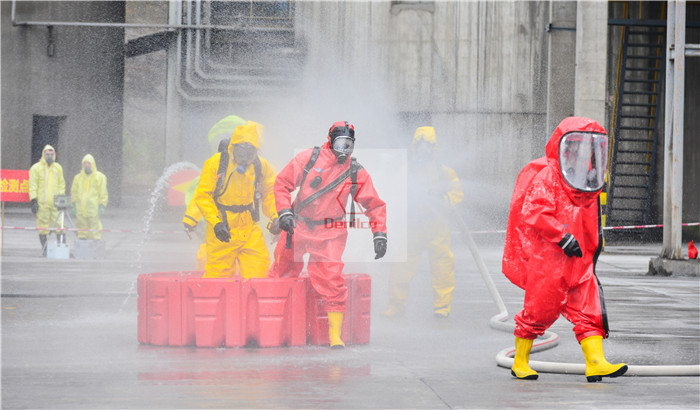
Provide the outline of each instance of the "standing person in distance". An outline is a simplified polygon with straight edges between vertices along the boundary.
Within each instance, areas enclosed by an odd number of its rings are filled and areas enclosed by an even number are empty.
[[[61,165],[56,162],[56,155],[55,150],[52,146],[47,144],[42,151],[41,159],[31,167],[29,173],[29,195],[32,212],[36,215],[36,225],[39,229],[39,237],[43,251],[43,256],[46,256],[46,246],[47,236],[50,231],[46,229],[56,222],[58,215],[58,211],[54,204],[54,195],[65,195],[65,182]]]
[[[71,187],[71,199],[73,212],[76,216],[76,228],[78,228],[78,238],[85,239],[100,240],[102,236],[102,224],[100,218],[103,214],[108,203],[108,199],[107,180],[104,174],[98,171],[94,157],[90,154],[86,154],[82,161],[82,169],[74,178]],[[86,229],[90,231],[81,231],[81,229]]]

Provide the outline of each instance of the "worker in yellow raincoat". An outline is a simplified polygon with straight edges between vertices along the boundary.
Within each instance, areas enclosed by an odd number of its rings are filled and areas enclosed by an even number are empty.
[[[78,230],[78,238],[85,239],[100,240],[102,236],[102,225],[100,217],[103,214],[108,202],[107,180],[105,175],[98,171],[94,157],[89,153],[82,158],[82,169],[74,178],[71,187],[71,200],[73,205],[73,209],[76,219],[75,223]]]
[[[49,232],[46,228],[57,225],[58,211],[54,204],[54,195],[65,195],[65,182],[61,165],[56,162],[56,156],[55,149],[50,145],[46,145],[43,150],[40,160],[31,167],[29,173],[29,195],[32,212],[37,215],[37,227],[45,229],[39,229],[39,238],[42,245],[44,257],[46,254],[46,243]]]
[[[204,278],[228,277],[240,275],[245,279],[256,277],[266,277],[270,263],[270,256],[259,223],[260,211],[272,221],[271,233],[279,232],[273,190],[276,172],[270,163],[256,154],[260,145],[261,125],[251,122],[245,125],[238,126],[232,136],[226,152],[217,153],[205,162],[197,189],[193,199],[207,222],[206,237],[207,257]]]
[[[416,129],[409,153],[409,161],[411,167],[408,173],[408,220],[412,222],[408,227],[407,259],[405,263],[398,263],[393,266],[389,281],[389,292],[390,304],[382,314],[389,317],[402,315],[405,311],[409,288],[409,284],[419,269],[421,254],[427,249],[430,265],[435,317],[444,318],[449,316],[455,287],[454,270],[454,256],[451,250],[450,224],[452,208],[462,200],[464,195],[460,182],[454,170],[440,163],[438,159],[435,127],[425,126]]]
[[[247,124],[246,120],[234,115],[229,115],[216,123],[210,130],[208,134],[208,140],[212,154],[227,150],[230,139],[237,126]],[[186,232],[191,239],[193,233],[202,238],[199,230],[195,231],[198,224],[202,219],[202,215],[195,201],[192,200],[197,187],[199,183],[200,177],[196,177],[191,184],[185,193],[185,201],[187,207],[182,221]],[[196,265],[196,270],[204,270],[206,262],[206,242],[204,239],[197,252]]]

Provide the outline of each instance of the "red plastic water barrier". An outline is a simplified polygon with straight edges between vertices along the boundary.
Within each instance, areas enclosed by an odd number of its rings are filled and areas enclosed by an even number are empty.
[[[145,344],[176,346],[221,347],[237,347],[251,345],[263,347],[306,345],[306,278],[288,278],[280,279],[258,278],[244,281],[239,278],[222,279],[202,278],[202,272],[164,272],[160,273],[143,274],[138,277],[138,341]]]
[[[189,276],[178,272],[163,272],[139,275],[137,282],[138,296],[138,339],[139,343],[167,346],[184,346],[182,329],[181,288],[181,282]]]
[[[369,344],[370,333],[371,287],[371,277],[366,274],[348,274],[344,276],[346,286],[348,290],[348,297],[341,330],[341,338],[345,344]],[[313,345],[329,345],[328,321],[323,302],[308,281],[307,288],[307,343]]]

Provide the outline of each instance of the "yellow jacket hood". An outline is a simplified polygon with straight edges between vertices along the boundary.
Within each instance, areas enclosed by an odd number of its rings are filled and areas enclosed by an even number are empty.
[[[238,126],[234,132],[229,144],[229,152],[232,153],[232,149],[233,145],[241,143],[249,143],[253,145],[256,149],[260,149],[260,140],[259,129],[260,125],[254,122],[250,121],[245,125]]]
[[[47,166],[49,165],[46,161],[44,155],[47,150],[53,150],[54,152],[54,162],[55,164],[57,160],[57,156],[56,151],[51,145],[48,144],[43,148],[42,153],[40,160],[40,162]]]
[[[86,161],[90,162],[92,169],[93,173],[94,173],[98,171],[94,157],[90,154],[86,154],[83,158],[81,162],[81,172],[84,173],[83,164]]]

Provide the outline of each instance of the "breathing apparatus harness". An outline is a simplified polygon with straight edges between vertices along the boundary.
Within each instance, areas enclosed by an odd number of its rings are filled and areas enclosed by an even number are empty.
[[[345,181],[349,176],[351,180],[351,200],[350,227],[354,227],[355,223],[354,219],[355,213],[355,196],[358,190],[357,183],[357,173],[362,167],[357,161],[355,157],[351,157],[351,163],[349,169],[332,181],[317,191],[302,200],[298,197],[291,205],[291,209],[296,219],[300,220],[307,224],[310,228],[325,223],[325,219],[319,220],[314,220],[303,217],[299,215],[300,211],[312,202],[329,191],[335,188]],[[300,185],[300,192],[303,187],[308,174],[320,155],[321,147],[315,146],[309,159],[303,171],[302,179]],[[315,178],[309,185],[315,189],[320,185],[321,181]],[[286,248],[291,248],[291,235],[287,234]],[[342,216],[333,220],[334,222],[345,218],[345,211]]]
[[[229,186],[230,180],[234,172],[229,175],[224,184],[229,161],[229,154],[227,149],[220,153],[220,160],[217,173],[218,177],[215,192],[213,196],[214,201],[222,217],[222,221],[227,228],[230,228],[228,223],[226,211],[234,213],[242,213],[247,211],[251,213],[252,220],[257,223],[260,218],[260,202],[262,197],[261,190],[261,184],[262,166],[259,156],[256,155],[253,161],[255,176],[254,187],[255,187],[253,203],[246,205],[224,205],[219,202],[219,199]]]

